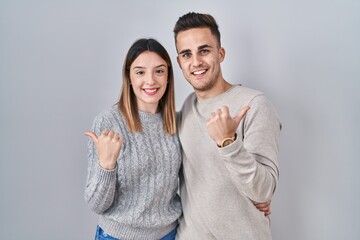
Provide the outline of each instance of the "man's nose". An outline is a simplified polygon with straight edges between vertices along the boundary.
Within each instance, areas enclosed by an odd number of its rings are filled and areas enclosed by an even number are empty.
[[[202,59],[202,57],[198,55],[194,55],[193,58],[193,65],[194,67],[198,67],[201,66],[202,62],[203,64]]]

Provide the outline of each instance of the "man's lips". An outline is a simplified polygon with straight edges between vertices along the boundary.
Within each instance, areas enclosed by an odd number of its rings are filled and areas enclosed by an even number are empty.
[[[192,74],[196,76],[200,76],[204,75],[207,71],[207,69],[203,69],[201,70],[193,71]]]

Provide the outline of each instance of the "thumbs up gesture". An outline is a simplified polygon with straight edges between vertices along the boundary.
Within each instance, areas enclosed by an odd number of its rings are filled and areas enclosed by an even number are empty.
[[[210,119],[207,122],[207,128],[210,135],[215,142],[219,145],[220,145],[223,139],[227,138],[231,138],[235,136],[236,130],[238,127],[241,121],[247,112],[250,108],[251,107],[247,106],[243,107],[241,111],[235,117],[231,117],[227,106],[223,106],[222,108],[216,110],[215,112],[211,113]]]
[[[110,170],[114,169],[116,166],[116,162],[119,156],[120,152],[123,142],[123,138],[117,133],[111,130],[105,129],[101,134],[100,136],[97,136],[94,132],[88,131],[84,133],[85,135],[90,137],[94,143],[95,143],[99,158],[99,163],[101,167],[105,169]]]

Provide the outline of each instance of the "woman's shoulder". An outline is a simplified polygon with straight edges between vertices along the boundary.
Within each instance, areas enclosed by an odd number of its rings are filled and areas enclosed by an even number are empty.
[[[123,121],[120,121],[121,117],[117,104],[113,106],[103,110],[97,114],[94,120],[94,124],[97,124],[106,123],[106,125],[114,125],[115,123],[117,124]]]

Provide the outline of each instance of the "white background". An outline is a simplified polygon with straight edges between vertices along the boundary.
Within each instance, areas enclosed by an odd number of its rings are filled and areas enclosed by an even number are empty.
[[[178,17],[190,11],[211,13],[218,21],[226,54],[222,68],[227,81],[263,91],[274,104],[283,124],[281,136],[280,181],[271,206],[273,212],[271,216],[273,238],[281,240],[360,239],[360,195],[359,152],[360,28],[360,2],[348,0],[287,1],[283,0],[235,1],[165,1],[75,0],[71,1],[19,0],[0,0],[0,239],[14,240],[23,239],[93,239],[98,216],[90,212],[83,198],[87,164],[87,139],[82,133],[89,129],[96,114],[115,103],[119,97],[121,82],[121,70],[126,51],[135,40],[141,37],[157,38],[168,50],[174,64],[176,83],[177,110],[192,89],[183,77],[177,65],[172,29]]]

